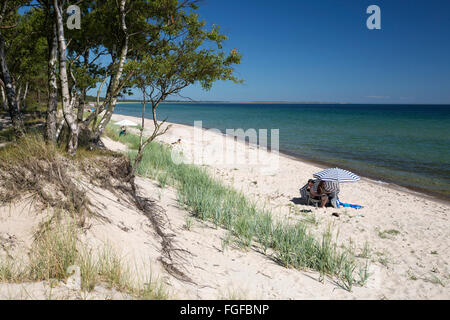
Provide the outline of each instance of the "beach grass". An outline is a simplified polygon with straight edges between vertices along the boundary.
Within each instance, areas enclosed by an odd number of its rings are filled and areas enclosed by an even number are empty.
[[[248,199],[243,193],[236,190],[211,177],[205,169],[191,164],[177,164],[172,161],[171,153],[172,149],[168,146],[156,142],[149,144],[144,152],[143,157],[136,171],[138,175],[158,180],[164,174],[164,181],[177,189],[179,203],[188,208],[195,217],[205,221],[212,221],[216,227],[221,227],[229,230],[234,239],[241,247],[248,248],[255,245],[268,255],[283,266],[296,268],[301,270],[310,269],[320,272],[321,278],[328,276],[338,277],[341,281],[343,287],[350,291],[355,283],[360,283],[361,279],[355,279],[358,275],[357,269],[362,270],[367,266],[360,266],[352,253],[348,250],[338,248],[337,244],[333,241],[331,231],[325,232],[319,241],[308,229],[307,222],[290,223],[283,221],[275,221],[271,211],[259,207],[255,202]],[[136,148],[135,140],[130,133],[126,136],[118,137],[118,129],[110,126],[109,137],[113,136],[116,141],[124,142],[132,149]],[[136,155],[136,151],[131,150],[129,155],[132,159]]]
[[[19,283],[29,281],[46,281],[51,282],[67,280],[72,275],[69,271],[71,267],[79,267],[80,285],[80,290],[90,292],[98,285],[104,285],[110,289],[114,289],[136,299],[168,299],[168,293],[162,283],[152,279],[151,274],[136,279],[136,274],[110,246],[105,245],[101,248],[89,248],[79,240],[80,231],[75,221],[71,219],[47,224],[39,233],[35,240],[27,262],[18,262],[6,257],[0,258],[0,282]]]

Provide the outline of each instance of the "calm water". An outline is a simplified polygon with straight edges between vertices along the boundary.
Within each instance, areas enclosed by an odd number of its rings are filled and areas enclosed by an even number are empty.
[[[446,199],[450,199],[450,105],[443,106],[429,105],[299,105],[277,104],[192,104],[164,104],[159,107],[158,117],[162,119],[167,117],[169,122],[193,125],[194,120],[202,120],[205,128],[216,128],[221,130],[242,128],[269,129],[280,129],[280,150],[303,158],[349,169],[358,174],[433,194]],[[135,116],[141,116],[141,104],[122,104],[117,106],[116,113]],[[146,117],[152,118],[150,112]]]

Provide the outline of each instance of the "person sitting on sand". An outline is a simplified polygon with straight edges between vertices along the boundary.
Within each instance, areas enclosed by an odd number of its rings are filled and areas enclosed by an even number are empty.
[[[328,199],[329,199],[325,189],[325,182],[323,181],[318,181],[320,182],[316,185],[314,185],[310,188],[310,192],[311,196],[318,200],[321,199],[321,201],[320,208],[324,208],[328,201]],[[308,184],[310,183],[308,180]]]
[[[321,198],[315,198],[317,199],[321,199],[323,203],[325,197],[323,196],[326,196],[326,200],[327,200],[324,205],[325,206],[328,202],[329,201],[331,205],[335,208],[337,208],[338,195],[340,190],[339,185],[339,183],[335,182],[325,181],[319,180],[315,182],[314,183],[310,190],[312,190],[311,195],[314,193],[316,195]]]
[[[123,135],[126,135],[127,133],[126,128],[127,127],[123,126],[122,125],[121,130],[119,134],[119,137]]]
[[[181,144],[181,139],[179,139],[175,142],[171,143],[172,145]]]
[[[307,192],[310,192],[311,188],[314,186],[315,182],[315,180],[311,179],[309,179],[307,185],[307,189],[306,187]]]

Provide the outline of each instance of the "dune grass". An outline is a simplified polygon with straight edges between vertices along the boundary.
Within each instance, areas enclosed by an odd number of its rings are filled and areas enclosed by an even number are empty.
[[[136,299],[167,299],[168,293],[160,282],[152,280],[151,275],[139,279],[135,279],[135,272],[129,268],[110,246],[106,246],[93,250],[82,243],[78,238],[80,232],[74,220],[66,219],[66,222],[60,221],[53,223],[51,227],[47,225],[39,234],[35,240],[27,262],[18,262],[6,257],[0,258],[0,282],[18,283],[28,281],[64,281],[70,276],[68,267],[75,266],[80,269],[81,291],[91,291],[98,285],[105,285],[109,288],[113,288]]]
[[[230,231],[236,242],[243,247],[250,247],[255,245],[282,265],[299,269],[309,269],[319,271],[322,279],[326,275],[336,277],[341,280],[341,285],[350,291],[355,283],[363,284],[367,278],[368,274],[362,271],[367,270],[366,265],[360,266],[355,256],[348,250],[339,248],[333,240],[331,231],[325,232],[319,241],[309,232],[305,222],[293,223],[273,220],[271,211],[260,207],[253,201],[248,200],[243,193],[236,190],[211,177],[205,169],[191,164],[175,164],[172,160],[171,154],[172,150],[169,146],[154,142],[148,146],[137,169],[137,174],[160,181],[164,176],[164,184],[172,185],[178,190],[178,202],[188,208],[194,216],[202,220],[213,222],[218,227],[222,227]],[[110,126],[108,134],[116,140],[126,143],[131,149],[137,149],[139,141],[130,133],[126,136],[118,137],[118,129]],[[130,159],[135,156],[136,151],[129,152]],[[357,279],[358,275],[365,277]]]

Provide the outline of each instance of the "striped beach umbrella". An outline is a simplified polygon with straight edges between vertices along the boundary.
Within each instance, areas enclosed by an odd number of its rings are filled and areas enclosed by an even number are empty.
[[[325,181],[331,181],[340,183],[345,182],[355,182],[360,180],[360,177],[350,171],[339,168],[329,168],[312,175],[316,178]]]

